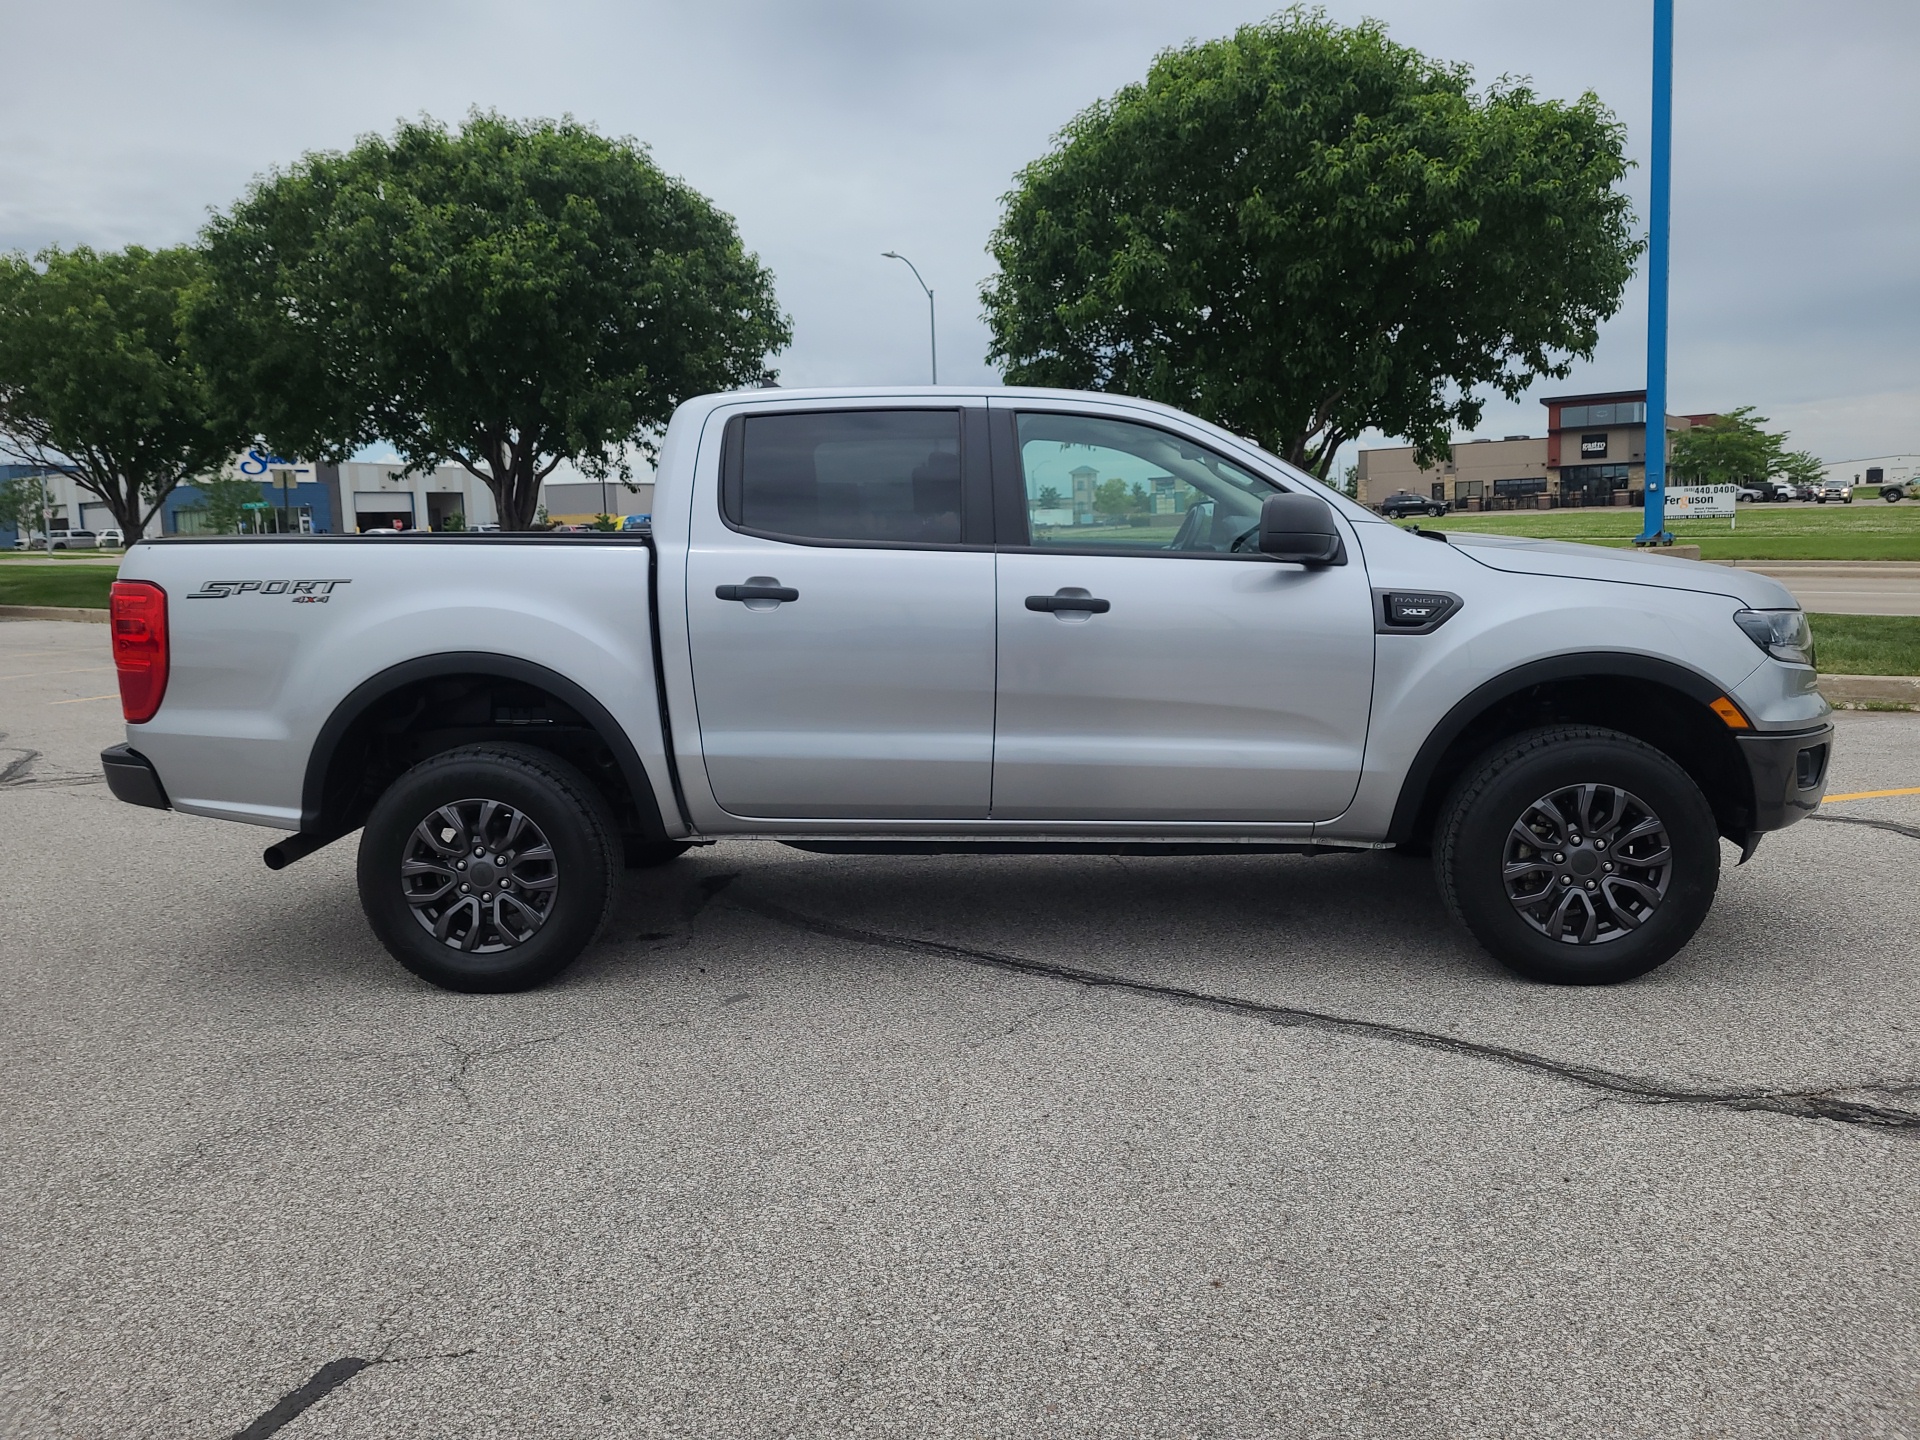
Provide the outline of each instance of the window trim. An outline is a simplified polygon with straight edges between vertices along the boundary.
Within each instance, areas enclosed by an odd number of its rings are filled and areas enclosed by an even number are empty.
[[[1055,406],[1000,406],[991,411],[993,477],[996,550],[1015,553],[1087,556],[1128,556],[1154,559],[1272,563],[1256,549],[1242,552],[1182,551],[1130,546],[1034,545],[1031,540],[1024,472],[1019,452],[1018,418],[1023,415],[1054,415],[1068,418],[1105,420],[1155,431],[1183,444],[1194,446],[1273,487],[1274,493],[1296,493],[1292,488],[1221,452],[1216,445],[1137,418]]]
[[[774,542],[820,548],[869,550],[992,551],[993,511],[986,437],[987,413],[980,405],[880,403],[819,408],[789,406],[736,412],[728,416],[722,430],[715,512],[725,527],[735,533]],[[888,413],[904,412],[952,414],[958,418],[961,468],[961,542],[936,542],[866,539],[837,539],[760,529],[737,523],[734,517],[744,496],[744,424],[750,418]]]

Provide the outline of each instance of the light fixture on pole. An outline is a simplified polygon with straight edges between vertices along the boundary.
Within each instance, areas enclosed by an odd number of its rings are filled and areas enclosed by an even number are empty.
[[[1642,533],[1634,540],[1637,545],[1672,544],[1672,536],[1665,530],[1666,478],[1666,450],[1667,332],[1668,328],[1674,0],[1653,0],[1654,15],[1648,264],[1648,328],[1645,468]]]
[[[931,376],[931,383],[937,386],[937,341],[936,337],[934,291],[928,287],[911,261],[896,252],[883,252],[883,258],[892,258],[907,264],[914,277],[926,294],[929,304],[929,325]]]

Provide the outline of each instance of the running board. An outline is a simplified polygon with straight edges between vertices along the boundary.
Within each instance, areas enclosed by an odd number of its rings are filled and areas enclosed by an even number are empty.
[[[833,855],[969,855],[1000,856],[1041,855],[1197,856],[1291,854],[1344,854],[1394,848],[1377,842],[1350,842],[1322,840],[1235,842],[1016,841],[896,840],[805,840],[781,840],[787,847],[806,852]]]

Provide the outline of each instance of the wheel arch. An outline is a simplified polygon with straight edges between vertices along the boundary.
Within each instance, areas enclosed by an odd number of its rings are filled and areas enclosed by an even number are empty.
[[[606,751],[610,765],[584,767],[639,835],[648,840],[668,839],[654,789],[632,740],[607,707],[577,682],[537,662],[486,652],[450,652],[406,660],[374,674],[348,693],[333,709],[319,731],[309,755],[302,786],[301,832],[343,834],[362,821],[371,802],[364,780],[380,748],[376,739],[405,735],[443,736],[447,743],[428,742],[428,750],[412,760],[482,737],[531,744],[571,758],[558,739],[580,740],[583,729]],[[432,718],[433,696],[464,684],[548,697],[567,723],[556,728],[551,717],[546,724],[487,721],[483,726],[451,725],[423,730],[413,728],[422,717]],[[392,711],[410,699],[420,707],[396,727]],[[388,723],[375,735],[384,713]],[[471,702],[471,689],[459,697]]]
[[[1706,795],[1724,836],[1744,845],[1753,820],[1752,782],[1733,731],[1710,708],[1726,689],[1697,670],[1673,661],[1625,652],[1579,652],[1532,661],[1487,680],[1455,704],[1428,735],[1403,780],[1385,838],[1399,845],[1419,843],[1430,834],[1441,803],[1465,768],[1506,737],[1543,724],[1581,722],[1619,730],[1658,748],[1686,770]]]

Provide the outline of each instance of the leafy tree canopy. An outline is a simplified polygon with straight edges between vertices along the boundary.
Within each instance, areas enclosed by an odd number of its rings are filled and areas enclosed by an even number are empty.
[[[0,450],[47,471],[65,474],[107,505],[125,536],[137,536],[180,480],[217,469],[243,444],[245,431],[223,416],[186,346],[181,322],[185,296],[203,275],[198,255],[187,247],[100,253],[84,247],[43,251],[33,262],[21,255],[0,256]]]
[[[218,386],[267,442],[283,453],[340,460],[376,438],[391,442],[413,471],[452,459],[491,486],[506,530],[533,524],[541,480],[565,459],[595,476],[626,473],[627,446],[646,453],[680,399],[767,378],[767,359],[791,340],[768,273],[744,248],[732,220],[691,188],[663,174],[635,142],[607,139],[570,120],[519,123],[476,111],[457,132],[430,121],[402,125],[391,139],[369,136],[346,154],[310,154],[291,170],[266,177],[205,232],[212,281],[195,298],[191,331]]]
[[[1670,433],[1667,467],[1670,475],[1682,483],[1723,484],[1760,481],[1780,472],[1784,458],[1785,435],[1766,431],[1767,417],[1758,415],[1753,406],[1741,406],[1704,424]]]
[[[1467,67],[1442,64],[1391,41],[1375,21],[1348,28],[1296,7],[1224,39],[1163,52],[1145,79],[1078,115],[1051,152],[1022,170],[989,246],[1000,270],[982,291],[995,359],[1010,382],[1124,391],[1190,409],[1324,475],[1339,444],[1371,426],[1413,440],[1422,465],[1446,454],[1451,430],[1478,425],[1484,388],[1514,399],[1538,376],[1566,376],[1572,358],[1592,355],[1599,322],[1615,311],[1638,252],[1621,181],[1623,128],[1590,92],[1571,104],[1539,99],[1521,82],[1502,81],[1476,95]]]

